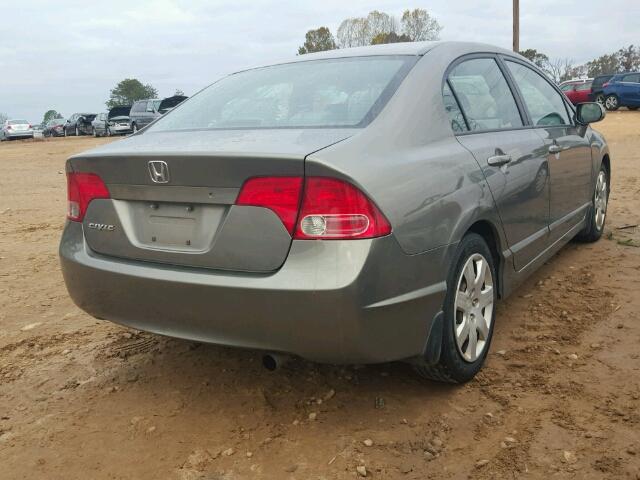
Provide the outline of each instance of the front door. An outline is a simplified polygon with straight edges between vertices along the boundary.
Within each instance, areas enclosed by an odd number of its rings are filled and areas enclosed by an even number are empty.
[[[584,219],[591,198],[592,171],[591,148],[589,142],[574,123],[573,112],[556,88],[545,78],[525,64],[507,60],[506,64],[518,88],[534,131],[538,134],[545,144],[545,154],[548,160],[550,183],[550,241],[554,241],[564,235]]]

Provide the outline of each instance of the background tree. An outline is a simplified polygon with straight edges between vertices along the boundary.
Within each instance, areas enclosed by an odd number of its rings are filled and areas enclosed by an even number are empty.
[[[377,35],[373,38],[371,43],[372,45],[393,43],[406,42],[412,42],[409,36],[405,34],[398,35],[398,34],[394,32],[389,33],[381,33]]]
[[[541,52],[539,52],[535,49],[527,49],[519,52],[519,53],[540,68],[544,69],[546,65],[549,61],[549,57],[545,54]]]
[[[591,78],[603,74],[616,73],[620,71],[620,60],[616,54],[606,54],[586,63],[587,73]]]
[[[317,29],[308,31],[305,36],[305,40],[304,45],[298,48],[298,54],[301,55],[309,53],[317,52],[336,49],[336,44],[333,35],[327,27],[320,27]]]
[[[442,29],[439,23],[424,9],[405,10],[400,23],[393,15],[375,10],[370,12],[366,17],[358,17],[345,19],[340,25],[337,31],[337,43],[340,48],[363,46],[380,43],[391,43],[395,41],[411,41],[434,40],[439,39],[439,33]]]
[[[6,113],[0,112],[0,125],[4,124],[5,121],[8,120],[8,115]]]
[[[337,32],[338,44],[340,48],[345,48],[369,45],[372,37],[370,36],[369,25],[366,18],[347,18],[340,25]]]
[[[406,10],[403,14],[401,20],[403,33],[409,36],[413,41],[438,40],[440,32],[443,28],[434,17],[429,14],[427,10],[421,9],[416,9],[412,10]]]
[[[106,104],[108,109],[121,105],[129,105],[138,100],[150,98],[156,98],[158,94],[157,90],[149,84],[144,85],[137,79],[128,78],[121,81],[110,91],[110,97]]]
[[[574,68],[573,64],[573,60],[566,58],[559,58],[547,61],[544,69],[551,78],[557,83],[573,78]]]
[[[634,71],[640,69],[640,47],[636,47],[633,45],[629,45],[629,46],[621,49],[615,54],[619,62],[619,71],[622,72]]]
[[[48,110],[44,115],[42,122],[42,125],[44,125],[51,120],[59,118],[62,118],[62,115],[55,110]]]

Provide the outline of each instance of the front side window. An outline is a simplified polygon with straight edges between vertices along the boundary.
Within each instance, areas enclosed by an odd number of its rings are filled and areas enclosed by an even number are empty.
[[[452,69],[448,79],[453,90],[467,119],[469,130],[475,131],[480,130],[510,129],[523,126],[516,102],[506,81],[496,61],[491,58],[480,58],[464,61]]]
[[[532,125],[539,126],[570,125],[570,121],[567,112],[564,101],[560,93],[555,90],[548,81],[535,71],[521,64],[510,61],[505,61],[517,85],[521,92],[524,102],[531,117]]]
[[[640,83],[640,74],[628,74],[630,75],[625,75],[622,80],[623,82]]]
[[[249,70],[228,76],[187,100],[156,122],[148,131],[186,130],[191,129],[288,128],[337,127],[362,127],[369,123],[381,109],[416,59],[412,56],[370,56],[320,60],[304,61]]]

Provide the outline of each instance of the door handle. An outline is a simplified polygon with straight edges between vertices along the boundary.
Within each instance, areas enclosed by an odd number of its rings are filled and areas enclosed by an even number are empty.
[[[557,154],[561,152],[562,150],[562,149],[559,145],[555,144],[549,145],[548,152],[552,154]]]
[[[495,155],[488,158],[487,161],[488,165],[493,166],[501,166],[510,163],[512,159],[511,155],[505,154],[501,154],[499,155]]]

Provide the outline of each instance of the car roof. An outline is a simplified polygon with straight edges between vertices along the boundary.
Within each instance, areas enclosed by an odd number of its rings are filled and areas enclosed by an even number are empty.
[[[236,73],[262,67],[324,59],[334,59],[355,57],[404,55],[411,56],[421,56],[437,48],[439,53],[446,54],[447,49],[458,56],[473,53],[497,53],[514,56],[524,59],[521,55],[509,50],[489,44],[474,42],[448,41],[424,41],[420,42],[404,42],[359,47],[343,48],[306,54],[274,62],[243,69],[235,72]]]

